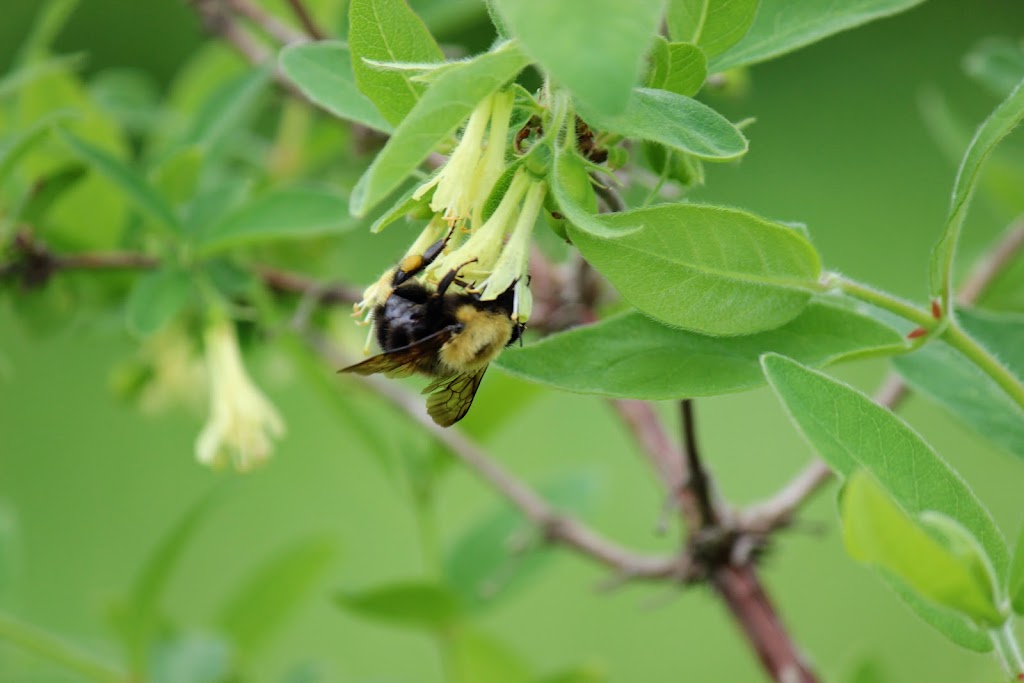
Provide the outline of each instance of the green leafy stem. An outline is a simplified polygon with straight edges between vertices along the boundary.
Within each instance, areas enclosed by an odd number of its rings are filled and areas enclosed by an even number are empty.
[[[996,652],[1006,670],[1019,672],[1024,671],[1024,657],[1014,634],[1012,620],[1007,620],[1001,628],[992,630],[990,636]]]
[[[828,280],[830,285],[837,288],[843,293],[894,314],[917,325],[924,333],[919,337],[924,340],[940,338],[963,355],[999,385],[1014,402],[1024,409],[1024,383],[1011,372],[989,351],[963,330],[954,317],[950,316],[943,319],[917,307],[893,295],[837,274],[831,274]]]

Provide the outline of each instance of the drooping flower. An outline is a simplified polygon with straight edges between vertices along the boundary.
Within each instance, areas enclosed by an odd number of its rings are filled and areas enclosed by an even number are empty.
[[[491,216],[481,225],[473,227],[467,240],[460,246],[434,262],[427,270],[427,278],[434,281],[442,279],[447,273],[456,270],[465,278],[470,280],[483,279],[490,275],[501,253],[506,233],[519,214],[520,204],[530,184],[527,171],[520,168],[513,177],[503,197]]]
[[[512,90],[489,95],[476,106],[470,116],[461,138],[442,168],[428,181],[419,187],[413,195],[414,199],[422,197],[432,188],[436,188],[430,202],[431,210],[440,213],[450,225],[471,219],[478,221],[489,193],[505,168],[505,150],[514,97]]]
[[[280,414],[249,377],[244,367],[233,323],[226,319],[218,319],[210,324],[204,332],[205,355],[210,385],[210,418],[196,441],[196,456],[201,463],[220,468],[229,462],[239,471],[247,471],[265,461],[271,454],[274,439],[284,435],[285,426]]]
[[[529,315],[529,311],[523,309],[521,299],[528,290],[527,284],[531,237],[537,219],[542,208],[547,186],[543,181],[531,180],[511,234],[489,276],[482,284],[481,300],[494,300],[515,283],[518,287],[516,300],[520,302],[520,309],[512,316],[519,322],[524,322]]]

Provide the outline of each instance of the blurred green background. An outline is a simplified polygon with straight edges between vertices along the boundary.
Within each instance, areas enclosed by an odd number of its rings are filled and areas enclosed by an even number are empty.
[[[429,570],[423,559],[414,511],[380,465],[380,453],[424,449],[424,438],[394,426],[401,418],[362,395],[340,409],[272,352],[257,354],[250,366],[288,421],[288,435],[267,467],[247,476],[211,472],[194,462],[192,446],[204,415],[182,412],[146,418],[108,391],[110,371],[135,348],[127,336],[85,317],[52,338],[28,337],[0,310],[0,520],[16,537],[16,557],[6,557],[0,601],[13,612],[114,660],[115,653],[101,615],[122,594],[160,538],[205,493],[224,479],[237,479],[191,544],[168,590],[167,609],[177,620],[202,632],[253,568],[303,539],[328,537],[340,548],[329,573],[257,660],[255,681],[275,681],[309,661],[331,682],[431,682],[443,680],[442,667],[430,638],[347,616],[329,602],[332,592],[420,576]],[[911,12],[840,35],[752,70],[749,97],[713,103],[733,120],[753,116],[750,154],[739,164],[711,169],[701,200],[745,207],[772,218],[806,222],[829,267],[919,300],[925,295],[927,253],[943,222],[955,168],[923,126],[918,97],[926,86],[938,88],[972,127],[996,102],[961,69],[962,55],[986,35],[1021,37],[1024,9],[1019,0],[933,0]],[[704,588],[677,593],[635,585],[600,593],[603,571],[566,552],[521,591],[483,616],[480,626],[505,641],[542,672],[591,661],[616,681],[762,681],[758,664],[720,604]],[[956,650],[905,609],[869,572],[846,557],[838,538],[832,487],[807,508],[798,527],[779,536],[764,562],[764,578],[795,638],[826,680],[838,680],[864,660],[876,660],[890,681],[973,681],[997,678],[995,659]],[[610,536],[634,547],[670,553],[674,537],[654,533],[662,502],[659,487],[603,400],[543,391],[484,441],[505,466],[536,485],[583,476],[598,489],[586,519]],[[723,494],[740,505],[773,492],[812,456],[767,390],[698,402],[700,437]],[[145,68],[163,85],[205,38],[187,6],[178,0],[84,0],[56,44],[61,51],[87,51],[89,72],[124,66]],[[903,413],[972,484],[1009,537],[1020,525],[1024,464],[973,436],[936,407],[915,396]],[[499,504],[496,496],[456,466],[441,486],[438,514],[442,549]],[[479,47],[490,40],[481,2],[417,2],[445,39]],[[0,644],[0,681],[78,681],[47,663]],[[981,196],[970,214],[961,257],[964,264],[1012,218]],[[4,70],[37,5],[29,0],[7,0],[0,11],[0,73]],[[466,423],[479,430],[517,383],[493,371]],[[380,240],[376,262],[337,277],[365,278],[389,264],[399,241],[359,234],[334,245],[339,251]],[[838,369],[836,374],[870,391],[885,371],[884,362],[865,362]]]

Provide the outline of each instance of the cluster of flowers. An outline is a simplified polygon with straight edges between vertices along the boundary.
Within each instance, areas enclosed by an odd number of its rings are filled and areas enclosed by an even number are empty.
[[[425,271],[425,281],[435,284],[451,271],[458,270],[460,279],[468,283],[466,289],[479,295],[481,301],[493,300],[514,286],[516,306],[512,317],[520,324],[529,318],[532,304],[527,277],[530,241],[534,225],[542,209],[547,187],[543,180],[535,178],[522,166],[515,170],[500,201],[489,216],[485,216],[485,207],[494,187],[507,170],[508,139],[515,92],[507,90],[495,93],[481,101],[471,113],[462,135],[445,164],[425,183],[414,192],[413,198],[421,199],[433,190],[429,203],[433,218],[406,252],[406,256],[421,255],[432,244],[449,234],[445,250]],[[390,285],[391,270],[365,291],[363,301],[356,305],[356,315],[371,323],[373,308]]]

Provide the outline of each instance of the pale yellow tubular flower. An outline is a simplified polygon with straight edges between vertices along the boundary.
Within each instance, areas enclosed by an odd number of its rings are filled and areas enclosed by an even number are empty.
[[[543,181],[529,181],[529,185],[523,205],[511,235],[491,273],[484,284],[480,298],[485,301],[496,299],[517,281],[525,281],[528,271],[530,242],[535,223],[542,207],[547,187]]]
[[[529,319],[532,312],[533,299],[527,278],[523,277],[516,282],[513,309],[511,317],[513,321],[524,325]]]
[[[472,191],[478,167],[483,151],[484,138],[491,111],[493,97],[489,97],[481,101],[471,114],[462,136],[452,153],[438,174],[414,193],[414,199],[424,195],[431,185],[436,184],[436,189],[430,203],[430,208],[436,212],[443,212],[444,218],[450,222],[469,218],[472,211],[473,200]]]
[[[470,278],[478,276],[485,277],[490,274],[502,250],[506,232],[517,216],[520,203],[530,183],[525,169],[520,169],[514,176],[505,194],[492,215],[484,224],[474,228],[471,234],[464,244],[436,261],[427,271],[427,278],[436,282],[452,270],[459,269],[460,274]]]
[[[509,90],[494,95],[485,150],[479,164],[470,196],[474,198],[472,210],[472,222],[479,225],[486,201],[492,189],[505,170],[505,162],[507,139],[515,96],[513,91]]]
[[[204,333],[205,353],[210,385],[210,418],[196,441],[196,456],[201,463],[218,468],[230,462],[238,471],[247,471],[264,462],[271,454],[274,439],[284,435],[285,426],[280,414],[249,377],[244,368],[233,322],[226,319],[219,319],[208,326]]]

